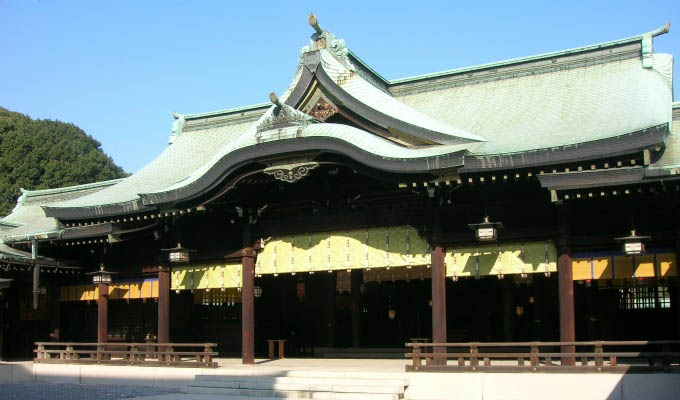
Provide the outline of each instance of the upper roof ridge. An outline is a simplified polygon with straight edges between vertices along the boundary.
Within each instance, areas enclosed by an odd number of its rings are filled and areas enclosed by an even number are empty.
[[[670,23],[668,23],[657,29],[636,36],[568,49],[544,53],[488,63],[452,69],[431,73],[422,74],[390,80],[389,85],[394,85],[442,77],[481,70],[509,66],[547,59],[556,57],[573,55],[611,47],[616,47],[640,41],[643,47],[642,54],[651,54],[651,38],[670,32]],[[648,49],[645,45],[646,41],[647,43]]]

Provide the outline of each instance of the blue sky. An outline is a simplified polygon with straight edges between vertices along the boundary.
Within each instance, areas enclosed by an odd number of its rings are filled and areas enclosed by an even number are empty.
[[[338,2],[116,1],[0,0],[0,106],[35,117],[75,123],[103,144],[102,149],[129,173],[140,169],[166,147],[174,111],[185,113],[203,112],[265,102],[270,91],[282,92],[288,85],[296,68],[300,47],[306,44],[312,31],[306,21],[308,13],[315,12],[322,27],[345,39],[348,47],[388,80],[397,78],[560,50],[638,35],[671,22],[671,33],[655,38],[655,51],[680,55],[680,1],[542,2],[425,1],[411,2],[344,1]],[[675,84],[675,100],[680,98]]]

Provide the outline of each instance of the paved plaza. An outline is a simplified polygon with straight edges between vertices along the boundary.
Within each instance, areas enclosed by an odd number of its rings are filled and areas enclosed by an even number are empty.
[[[165,396],[178,392],[176,389],[135,386],[105,385],[88,385],[64,383],[32,382],[20,382],[12,383],[0,384],[0,397],[4,400],[22,400],[26,399],[35,400],[85,400],[98,399],[102,400],[111,399],[119,399],[142,398],[152,396],[156,399],[168,398]]]

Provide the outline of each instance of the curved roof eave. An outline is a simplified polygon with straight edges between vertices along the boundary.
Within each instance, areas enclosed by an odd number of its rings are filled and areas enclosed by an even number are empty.
[[[293,89],[286,92],[285,104],[296,108],[311,89],[313,81],[318,81],[322,92],[338,105],[344,106],[352,112],[380,126],[408,133],[423,140],[444,144],[453,144],[482,142],[486,141],[483,137],[454,127],[443,121],[437,120],[401,102],[386,92],[377,88],[338,60],[329,50],[323,49],[303,53],[301,74],[296,74],[297,80]]]

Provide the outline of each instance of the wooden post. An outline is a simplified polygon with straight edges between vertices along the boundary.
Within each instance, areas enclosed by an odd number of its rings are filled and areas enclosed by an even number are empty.
[[[447,341],[446,310],[445,279],[444,252],[441,244],[435,244],[432,248],[431,256],[432,284],[432,322],[433,326],[432,331],[433,339],[433,343],[444,343]],[[433,364],[438,365],[446,365],[446,358],[433,358]],[[447,351],[445,347],[434,347],[433,353],[444,353]]]
[[[166,266],[159,266],[158,275],[158,324],[157,343],[170,343],[169,330],[169,319],[170,297],[170,268]]]
[[[5,321],[4,323],[5,305],[5,298],[3,292],[3,290],[0,290],[0,361],[4,360],[3,359],[4,340],[4,329]]]
[[[97,330],[99,343],[106,343],[108,340],[108,303],[109,285],[104,283],[99,284],[98,311],[97,319],[98,321]]]
[[[249,247],[242,249],[242,277],[243,281],[242,294],[242,364],[254,364],[254,250]]]
[[[559,222],[558,257],[557,263],[560,321],[560,341],[565,342],[571,342],[575,341],[574,292],[573,283],[572,256],[568,241],[569,230],[568,221],[568,214],[564,205],[560,205],[559,210],[560,215]],[[562,357],[562,365],[575,365],[575,359],[572,357]],[[561,346],[561,352],[571,353],[575,352],[575,345]]]
[[[351,270],[351,298],[352,338],[352,346],[356,348],[360,346],[360,336],[361,332],[360,321],[360,305],[361,295],[360,288],[363,277],[362,270]]]
[[[509,342],[513,340],[513,315],[514,311],[513,306],[513,282],[511,278],[507,278],[502,280],[503,291],[504,323],[504,335],[505,341]]]
[[[53,285],[48,288],[49,301],[50,321],[50,332],[49,336],[51,341],[59,342],[60,338],[60,289],[58,285]]]
[[[328,330],[328,346],[333,348],[336,344],[335,323],[336,297],[336,276],[334,272],[333,274],[329,274],[328,282],[327,305],[327,316],[328,320],[327,324]]]

